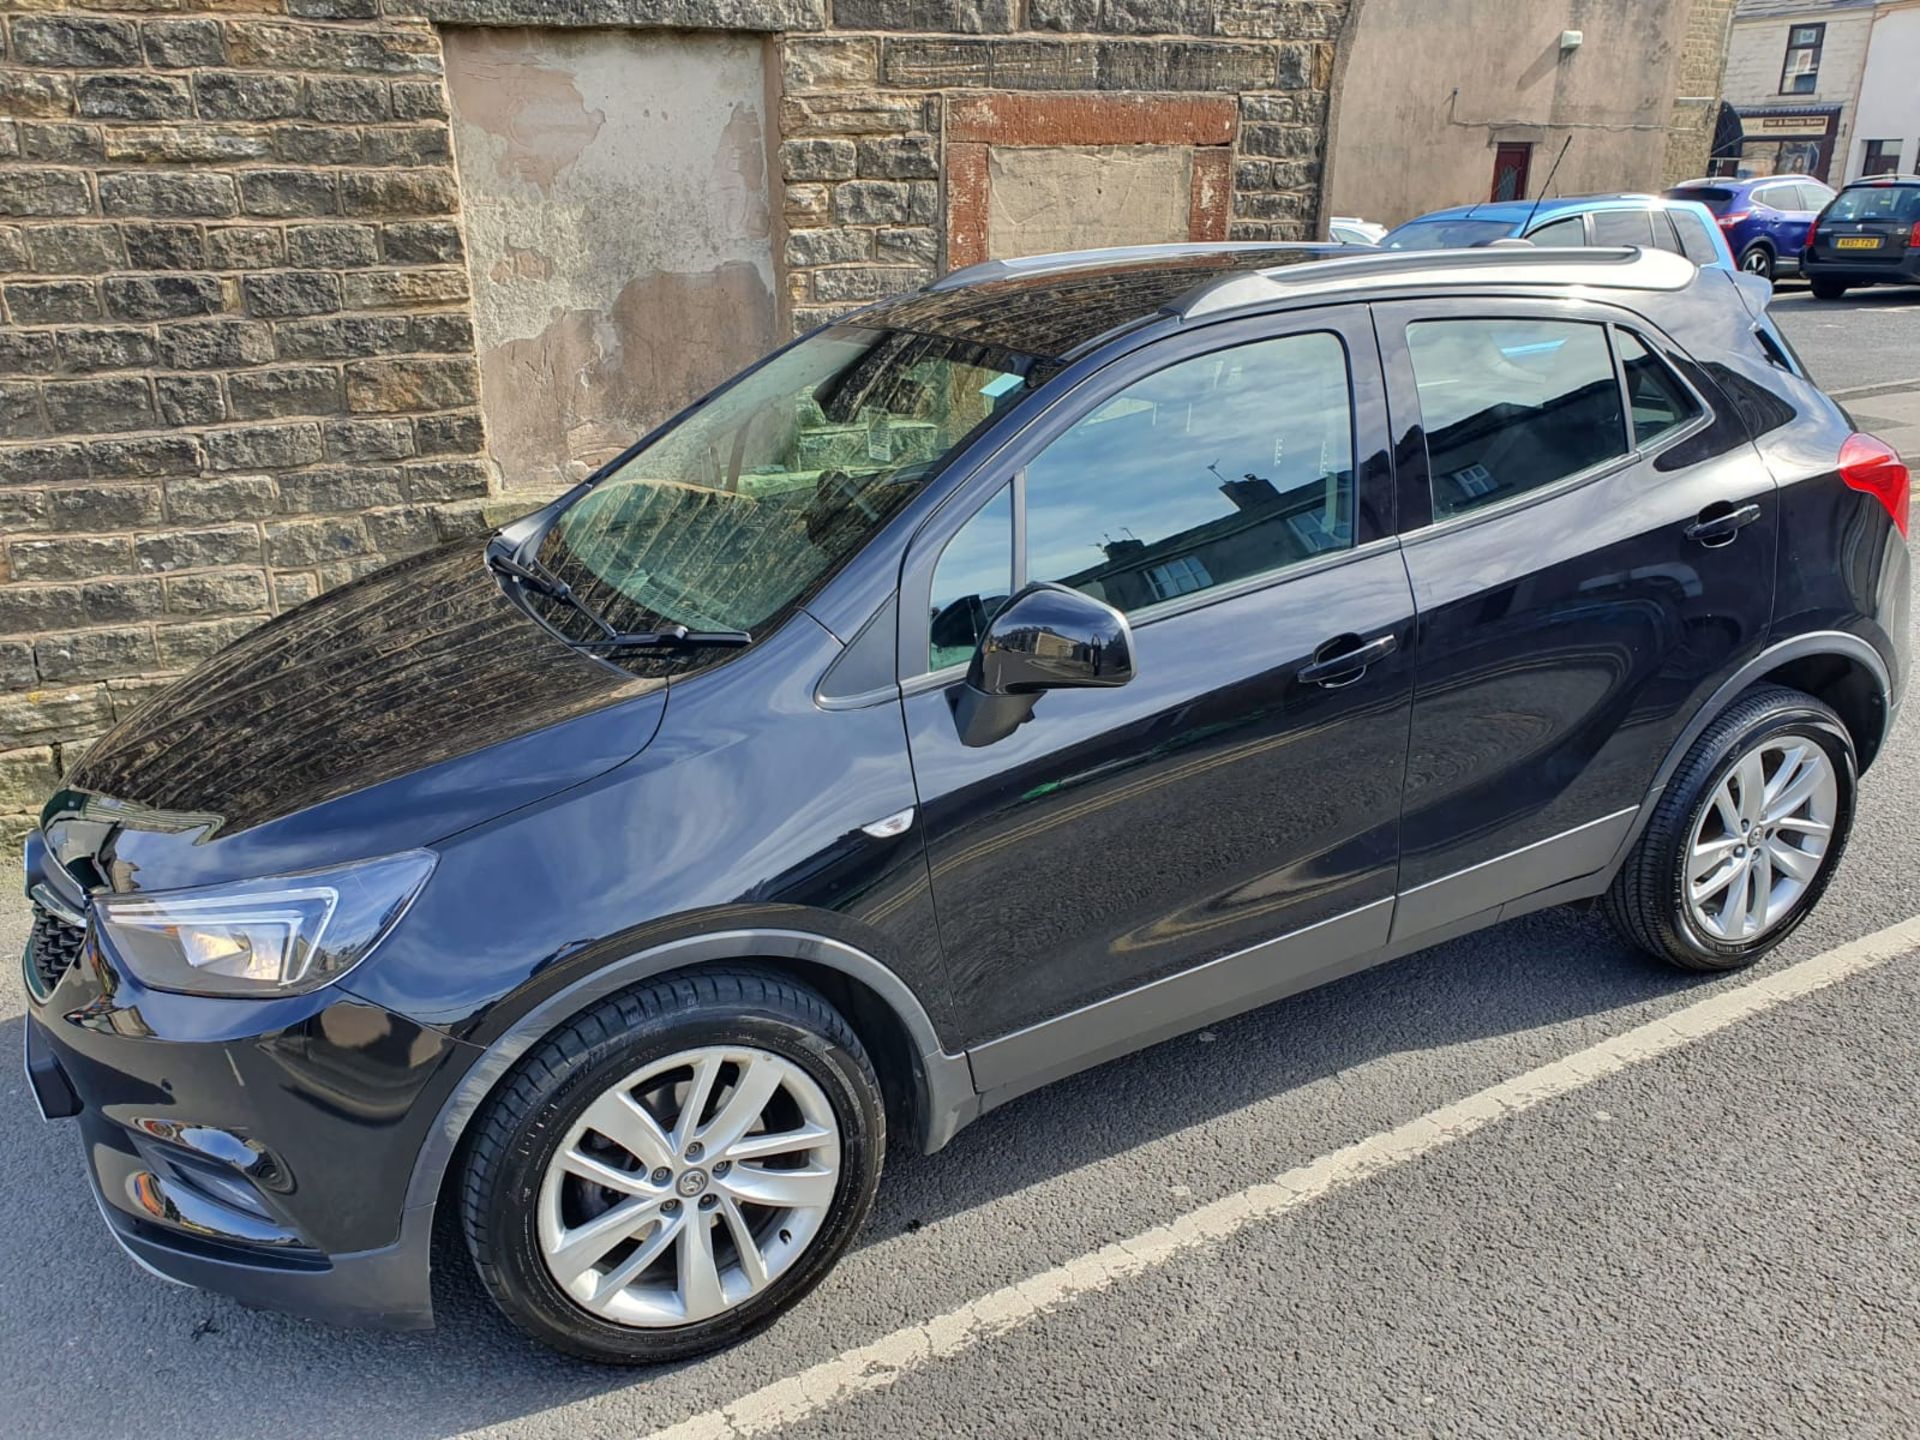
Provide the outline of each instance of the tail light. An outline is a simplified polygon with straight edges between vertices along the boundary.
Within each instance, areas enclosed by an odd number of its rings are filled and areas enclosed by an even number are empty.
[[[1907,244],[1909,248],[1920,249],[1920,221],[1916,221],[1912,227],[1907,238]]]
[[[1724,229],[1730,229],[1747,220],[1751,217],[1751,209],[1722,214],[1718,218],[1719,225]]]
[[[1816,218],[1809,226],[1803,248],[1811,250],[1815,246],[1820,222]]]
[[[1884,506],[1903,537],[1909,533],[1910,472],[1898,455],[1887,443],[1871,435],[1855,433],[1846,440],[1839,456],[1838,473],[1847,487],[1872,495]]]

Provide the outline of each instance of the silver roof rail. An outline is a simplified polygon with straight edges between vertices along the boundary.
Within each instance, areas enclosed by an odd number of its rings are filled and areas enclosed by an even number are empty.
[[[1312,242],[1210,242],[1143,245],[1101,248],[985,261],[949,273],[925,287],[930,292],[944,292],[992,280],[1028,276],[1108,265],[1265,251],[1282,252],[1341,248]]]
[[[1698,272],[1692,262],[1670,252],[1629,247],[1599,248],[1517,247],[1361,253],[1262,271],[1250,271],[1221,276],[1166,306],[1164,312],[1184,319],[1368,284],[1416,285],[1554,285],[1678,292],[1692,283]]]

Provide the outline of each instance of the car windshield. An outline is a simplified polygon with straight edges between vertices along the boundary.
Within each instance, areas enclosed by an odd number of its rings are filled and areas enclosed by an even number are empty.
[[[987,423],[1026,394],[1036,357],[977,342],[849,325],[823,330],[771,359],[653,438],[565,511],[542,540],[537,556],[588,605],[625,631],[677,624],[699,631],[756,631],[808,597]]]
[[[1920,185],[1872,185],[1847,188],[1839,194],[1824,213],[1823,220],[1844,222],[1867,221],[1884,221],[1907,224],[1920,220]]]
[[[1514,227],[1509,221],[1456,218],[1411,221],[1390,231],[1380,242],[1381,247],[1390,250],[1417,250],[1441,248],[1467,248],[1512,235]]]
[[[1664,198],[1696,201],[1702,204],[1717,217],[1726,214],[1735,197],[1733,191],[1722,187],[1707,187],[1681,186],[1664,191]]]

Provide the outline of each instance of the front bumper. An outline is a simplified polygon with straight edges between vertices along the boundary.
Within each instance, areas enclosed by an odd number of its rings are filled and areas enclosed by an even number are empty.
[[[45,1116],[76,1119],[98,1208],[116,1240],[136,1262],[163,1278],[232,1295],[243,1303],[340,1323],[407,1329],[432,1325],[430,1259],[434,1204],[405,1205],[415,1157],[448,1088],[463,1070],[471,1048],[343,993],[322,992],[285,1001],[222,1001],[144,991],[103,956],[89,931],[78,957],[49,985],[36,968],[32,941],[23,957],[30,996],[24,1057],[29,1084]]]

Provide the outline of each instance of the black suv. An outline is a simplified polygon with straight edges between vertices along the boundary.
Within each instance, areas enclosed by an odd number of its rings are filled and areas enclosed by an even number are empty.
[[[505,1312],[544,1342],[599,1360],[664,1360],[721,1345],[769,1321],[823,1278],[868,1212],[890,1137],[931,1151],[1008,1098],[1141,1045],[1543,905],[1599,900],[1632,944],[1693,970],[1743,967],[1791,932],[1821,895],[1846,842],[1857,780],[1888,734],[1908,663],[1907,471],[1807,381],[1751,291],[1765,285],[1661,252],[1503,249],[1337,257],[1306,248],[1180,248],[989,263],[814,332],[745,372],[548,507],[491,538],[422,554],[272,621],[146,705],[88,752],[29,839],[28,1072],[48,1116],[77,1116],[104,1217],[131,1254],[161,1274],[302,1313],[404,1326],[430,1322],[429,1237],[440,1214]]]
[[[1841,190],[1809,227],[1801,267],[1817,299],[1838,299],[1850,288],[1875,284],[1920,285],[1920,175],[1889,175],[1855,181]]]

